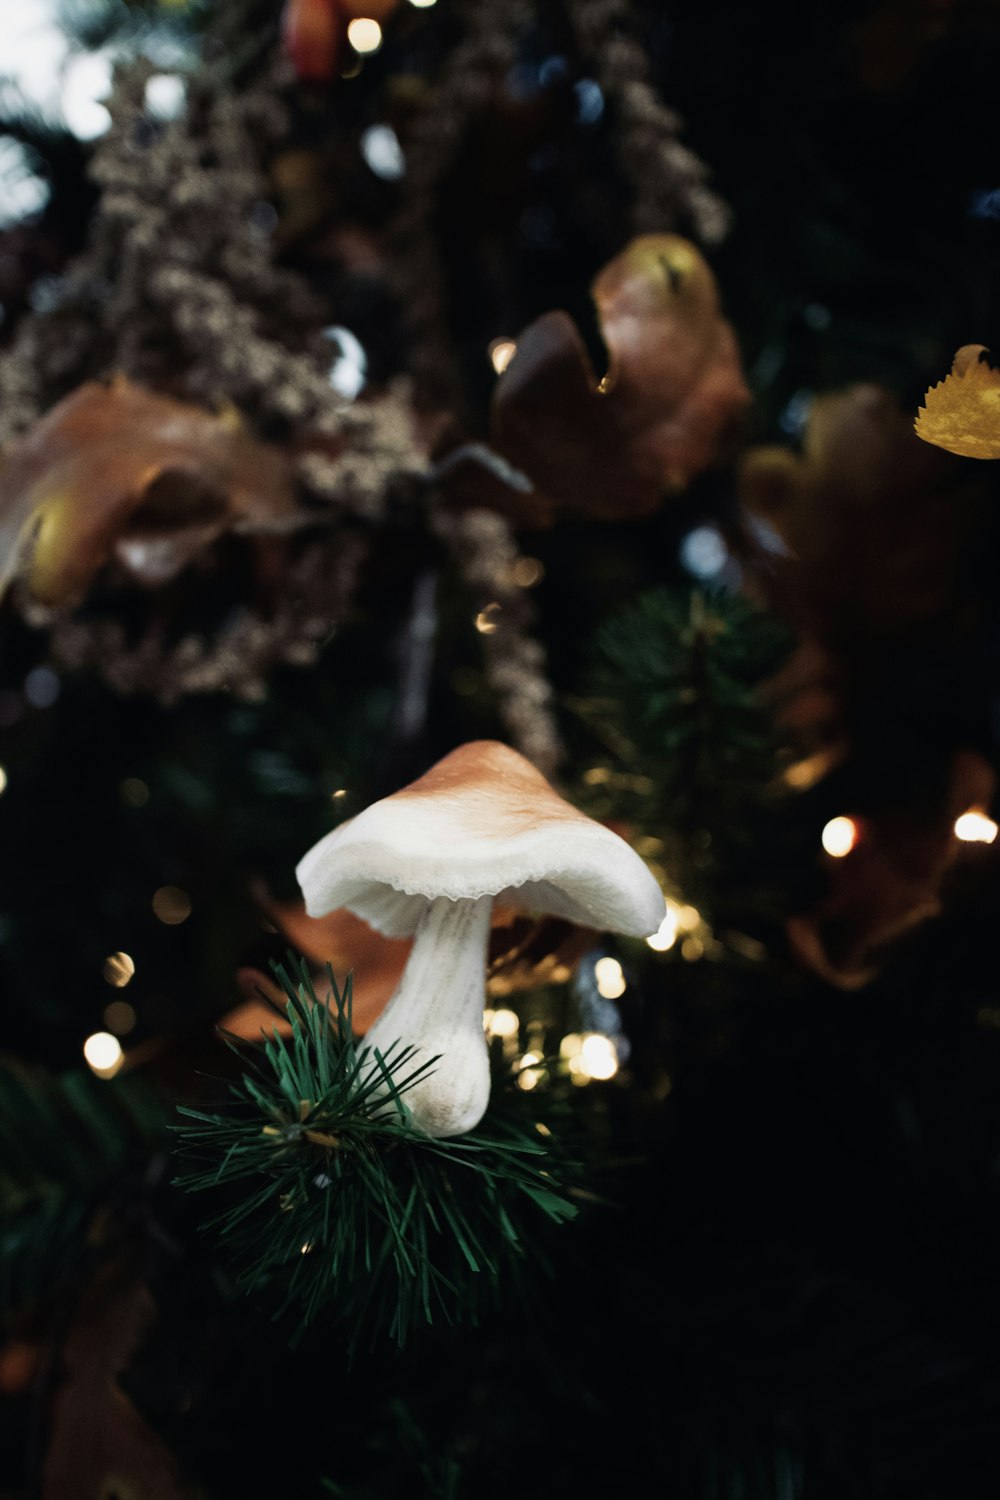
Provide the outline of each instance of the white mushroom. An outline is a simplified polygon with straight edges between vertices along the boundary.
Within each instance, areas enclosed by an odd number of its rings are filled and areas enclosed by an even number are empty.
[[[368,1047],[384,1053],[396,1040],[417,1047],[415,1064],[439,1054],[435,1069],[406,1093],[416,1124],[430,1136],[445,1137],[472,1130],[487,1109],[490,1085],[489,1060],[483,1025],[487,946],[493,901],[526,912],[551,915],[602,930],[642,937],[655,933],[665,914],[665,898],[644,862],[620,837],[569,805],[522,755],[498,742],[478,741],[457,748],[410,785],[371,806],[320,840],[299,862],[297,876],[311,917],[345,907],[388,937],[416,936],[400,985],[365,1038]]]

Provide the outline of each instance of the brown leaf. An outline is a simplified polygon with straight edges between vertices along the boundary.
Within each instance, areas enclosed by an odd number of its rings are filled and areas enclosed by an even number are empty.
[[[412,948],[412,939],[387,939],[344,908],[315,919],[306,914],[303,903],[264,901],[264,910],[297,951],[317,965],[330,964],[340,983],[347,972],[353,971],[353,1023],[355,1032],[363,1035],[377,1019],[397,987]],[[495,905],[493,912],[487,975],[487,994],[496,998],[542,985],[567,981],[584,953],[594,944],[594,933],[555,918],[534,918]],[[249,968],[238,971],[237,981],[247,999],[219,1020],[220,1028],[248,1040],[258,1040],[262,1030],[288,1032],[288,1024],[278,1012],[284,1010],[287,1000],[279,985],[261,971]],[[317,994],[325,995],[325,973],[317,973]]]
[[[965,345],[956,352],[950,375],[928,391],[915,423],[915,433],[924,441],[958,455],[984,459],[1000,459],[1000,370],[992,368],[987,359],[988,351],[982,345]]]
[[[830,883],[827,894],[813,911],[790,918],[787,928],[790,945],[801,962],[832,984],[845,989],[859,988],[875,977],[894,941],[940,911],[942,886],[947,871],[963,847],[954,832],[956,819],[969,809],[989,807],[995,790],[995,777],[989,765],[974,752],[960,751],[955,755],[947,791],[936,806],[885,811],[855,819],[859,836],[853,849],[843,858],[827,857]]]
[[[798,623],[827,641],[893,631],[937,614],[951,601],[958,552],[975,518],[975,495],[955,490],[953,470],[946,460],[918,442],[890,393],[874,385],[861,384],[816,398],[809,418],[802,454],[771,445],[749,451],[740,470],[740,496],[749,511],[769,523],[784,545],[787,554],[768,560],[759,579],[770,601],[787,610]]]
[[[54,1396],[42,1487],[42,1500],[155,1500],[182,1500],[191,1493],[182,1484],[170,1451],[142,1419],[119,1383],[156,1317],[150,1293],[139,1283],[105,1273],[89,1290],[74,1319],[63,1350],[62,1377]]]
[[[646,235],[634,240],[600,272],[591,287],[609,357],[609,370],[597,379],[582,338],[566,312],[548,312],[518,336],[516,353],[496,384],[492,412],[492,434],[500,454],[531,479],[538,492],[531,518],[546,525],[555,509],[575,510],[600,519],[637,518],[654,512],[668,491],[680,489],[717,458],[720,447],[749,401],[733,331],[721,316],[713,274],[695,247],[676,235]]]
[[[533,917],[497,906],[493,910],[487,974],[487,994],[494,999],[546,985],[568,982],[582,957],[593,947],[596,939],[594,931],[551,917]]]
[[[324,967],[329,963],[340,984],[348,972],[353,972],[353,1022],[355,1031],[362,1035],[373,1024],[395,990],[407,962],[412,945],[411,939],[392,939],[383,936],[345,908],[315,919],[307,915],[302,902],[276,902],[264,899],[265,913],[294,948],[318,967],[317,993],[324,997],[327,987]],[[256,991],[260,991],[283,1010],[287,1000],[280,986],[257,970],[242,970],[241,985],[248,997],[245,1003],[222,1018],[219,1026],[247,1039],[259,1039],[260,1030],[278,1029],[287,1032],[288,1028]]]
[[[84,596],[98,571],[113,560],[144,585],[156,585],[170,578],[222,531],[241,533],[284,532],[304,523],[296,503],[290,466],[285,454],[250,437],[235,413],[215,414],[117,379],[108,386],[90,382],[73,392],[38,421],[11,449],[0,468],[0,593],[19,574],[33,599],[52,606],[73,605]]]

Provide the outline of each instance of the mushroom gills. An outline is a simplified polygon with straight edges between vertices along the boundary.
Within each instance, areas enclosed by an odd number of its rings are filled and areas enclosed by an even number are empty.
[[[439,1057],[431,1070],[402,1095],[416,1126],[431,1137],[459,1135],[476,1127],[487,1109],[490,1093],[489,1057],[483,1022],[488,942],[493,896],[455,900],[443,897],[430,901],[416,931],[412,951],[397,989],[365,1038],[366,1048],[384,1055],[396,1041],[417,1050],[401,1074],[403,1079],[431,1057]]]

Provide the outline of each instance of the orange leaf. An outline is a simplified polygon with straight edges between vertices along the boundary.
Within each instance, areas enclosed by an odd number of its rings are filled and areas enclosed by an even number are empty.
[[[283,453],[250,437],[235,413],[216,414],[117,379],[109,385],[88,382],[58,403],[12,447],[0,468],[0,593],[19,574],[36,600],[56,607],[74,604],[83,598],[98,571],[113,559],[142,584],[155,585],[173,576],[221,532],[287,532],[303,522],[295,500],[290,464]]]
[[[709,267],[695,247],[676,235],[646,235],[634,240],[599,273],[592,286],[610,366],[602,380],[596,378],[584,342],[567,313],[551,311],[519,335],[514,356],[499,379],[493,401],[492,431],[500,453],[530,478],[543,497],[536,518],[546,522],[551,506],[571,508],[605,520],[652,514],[668,491],[682,488],[714,461],[732,426],[749,401],[733,332],[720,313],[717,288]]]

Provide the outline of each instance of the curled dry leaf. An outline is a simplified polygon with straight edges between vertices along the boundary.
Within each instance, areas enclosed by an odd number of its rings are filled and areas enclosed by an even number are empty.
[[[156,1319],[155,1306],[145,1286],[111,1271],[101,1274],[89,1288],[74,1317],[62,1350],[61,1378],[54,1397],[41,1493],[44,1500],[106,1500],[193,1500],[192,1490],[182,1481],[173,1458],[164,1442],[153,1432],[119,1384]]]
[[[876,385],[859,384],[814,400],[801,454],[774,445],[753,449],[745,456],[740,473],[740,497],[751,514],[767,522],[780,539],[785,555],[767,558],[759,580],[770,601],[823,640],[834,641],[889,632],[934,616],[950,603],[959,550],[975,519],[975,495],[970,491],[955,491],[954,473],[946,460],[918,442],[890,393]]]
[[[963,846],[955,834],[955,820],[969,809],[989,807],[995,790],[995,777],[988,763],[972,751],[959,751],[953,759],[948,787],[937,806],[891,810],[855,819],[860,834],[854,847],[844,858],[827,857],[830,882],[826,896],[813,911],[790,918],[787,927],[789,942],[799,960],[827,981],[843,989],[859,988],[874,978],[894,941],[940,911],[943,879]]]
[[[294,948],[317,966],[317,992],[322,995],[325,965],[329,964],[338,978],[353,971],[353,1022],[355,1031],[363,1035],[382,1012],[400,982],[412,947],[412,938],[386,938],[348,910],[342,908],[316,919],[306,914],[303,902],[275,902],[264,898],[265,914]],[[497,904],[493,911],[488,953],[487,994],[494,999],[547,984],[567,982],[582,956],[594,945],[594,932],[552,917],[530,917]],[[280,1013],[287,1003],[283,991],[273,978],[252,967],[238,971],[237,982],[246,999],[221,1019],[220,1028],[249,1040],[258,1039],[262,1030],[289,1030]]]
[[[929,443],[955,454],[982,459],[1000,459],[1000,371],[990,364],[987,349],[981,345],[965,345],[957,351],[950,374],[926,393],[925,406],[920,408],[914,429],[918,437]]]
[[[638,518],[654,513],[668,491],[677,491],[713,462],[749,401],[733,330],[722,317],[715,278],[697,248],[677,235],[647,235],[637,238],[601,270],[591,287],[610,364],[602,379],[596,375],[582,337],[569,315],[559,310],[544,315],[517,336],[515,354],[496,384],[490,429],[498,453],[531,481],[535,493],[528,495],[494,477],[487,491],[480,485],[479,502],[503,505],[520,523],[546,525],[560,508],[607,520]]]
[[[31,599],[53,607],[74,605],[84,597],[99,570],[112,561],[140,583],[154,586],[170,579],[220,533],[278,533],[295,529],[306,520],[296,502],[290,465],[284,453],[251,437],[234,411],[218,414],[154,393],[120,378],[107,385],[87,383],[59,402],[11,448],[0,466],[0,592],[20,576]]]

